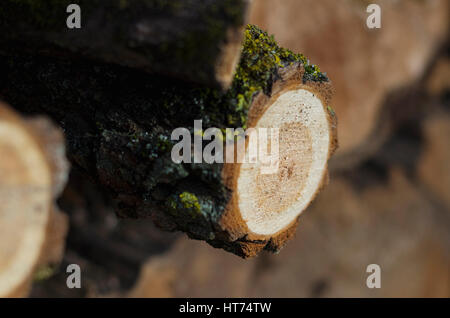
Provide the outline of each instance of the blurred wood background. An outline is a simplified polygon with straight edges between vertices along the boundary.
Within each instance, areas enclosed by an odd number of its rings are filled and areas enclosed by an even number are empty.
[[[450,72],[448,31],[449,15],[449,2],[445,0],[415,1],[377,1],[382,7],[382,29],[369,31],[365,25],[367,1],[300,0],[254,0],[250,21],[274,34],[281,45],[305,54],[327,71],[337,91],[333,103],[338,117],[340,148],[332,165],[330,184],[307,211],[302,214],[296,238],[277,255],[264,254],[255,259],[245,260],[211,247],[204,242],[189,240],[184,234],[161,232],[150,221],[117,219],[112,201],[104,191],[72,170],[67,189],[59,201],[62,210],[68,213],[70,222],[66,251],[61,266],[47,279],[35,282],[31,296],[78,297],[314,297],[450,297]],[[65,266],[71,263],[81,264],[83,276],[82,289],[71,290],[66,287]],[[367,289],[366,284],[366,266],[373,263],[381,265],[382,289]]]

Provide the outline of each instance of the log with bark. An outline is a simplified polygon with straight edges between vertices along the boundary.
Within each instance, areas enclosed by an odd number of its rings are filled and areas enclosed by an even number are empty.
[[[64,240],[67,230],[67,220],[65,215],[59,212],[55,202],[66,182],[68,170],[68,163],[65,158],[64,143],[61,132],[54,127],[46,118],[36,118],[29,120],[22,119],[8,107],[0,103],[0,297],[16,297],[26,295],[35,276],[49,271],[49,266],[53,266],[60,262],[64,246]]]
[[[81,28],[68,29],[66,22],[70,15],[66,8],[74,1],[68,0],[3,0],[0,5],[0,45],[4,51],[24,50],[34,53],[38,52],[61,57],[72,58],[79,55],[101,61],[120,64],[213,86],[228,88],[232,80],[235,68],[239,60],[240,52],[249,4],[247,0],[229,0],[225,1],[203,0],[173,0],[169,1],[149,0],[114,0],[110,1],[88,0],[76,1],[81,10]]]
[[[231,88],[224,92],[219,89],[198,86],[120,66],[83,61],[62,59],[38,55],[1,53],[0,96],[26,113],[46,113],[60,123],[66,134],[68,145],[68,155],[72,162],[111,191],[118,201],[117,212],[122,217],[151,217],[157,225],[167,230],[181,230],[193,238],[204,240],[216,247],[220,247],[243,257],[254,256],[262,250],[278,251],[294,234],[300,213],[308,206],[327,179],[327,162],[337,146],[335,114],[329,105],[332,89],[328,78],[314,65],[310,65],[304,56],[279,47],[273,39],[255,26],[247,26],[241,58]],[[192,134],[194,121],[199,119],[203,120],[203,127],[279,128],[279,169],[273,174],[260,174],[259,163],[175,163],[171,157],[171,151],[176,141],[171,140],[172,131],[178,127],[187,127]]]

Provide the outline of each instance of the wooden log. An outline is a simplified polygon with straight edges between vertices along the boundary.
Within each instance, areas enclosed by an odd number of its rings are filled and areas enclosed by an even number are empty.
[[[295,231],[299,214],[308,206],[327,179],[327,161],[336,148],[336,118],[330,106],[331,85],[328,79],[316,66],[308,64],[304,56],[279,47],[273,39],[255,26],[247,26],[242,56],[231,88],[225,92],[209,88],[201,88],[121,67],[76,61],[61,61],[44,57],[11,55],[2,57],[0,67],[7,78],[0,86],[1,96],[25,112],[49,114],[63,126],[68,142],[68,153],[71,160],[112,192],[118,200],[118,215],[125,217],[151,217],[157,225],[168,230],[182,230],[193,238],[200,239],[244,257],[253,256],[263,249],[278,251]],[[176,142],[171,140],[173,129],[186,126],[193,133],[194,120],[203,120],[203,127],[231,128],[279,128],[279,169],[275,173],[264,175],[260,174],[260,166],[247,163],[175,163],[171,157],[171,150]]]
[[[170,1],[146,0],[114,0],[110,1],[88,0],[76,1],[81,10],[81,28],[69,29],[66,24],[69,14],[66,9],[74,1],[66,0],[5,0],[0,3],[0,45],[3,51],[23,51],[69,57],[88,57],[101,61],[115,63],[175,77],[207,85],[228,88],[232,80],[234,71],[239,59],[244,27],[247,19],[248,0],[213,1],[209,0],[174,0]]]
[[[61,259],[64,246],[64,240],[67,230],[67,221],[66,216],[59,212],[55,204],[55,198],[59,196],[66,182],[68,170],[68,164],[64,155],[64,144],[62,135],[48,120],[41,118],[26,120],[22,119],[5,105],[0,103],[0,261],[0,297],[18,297],[27,295],[35,273],[40,267],[58,264]]]

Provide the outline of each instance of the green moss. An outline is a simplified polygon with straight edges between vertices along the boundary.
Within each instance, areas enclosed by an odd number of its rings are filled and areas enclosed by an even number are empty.
[[[54,275],[55,271],[55,268],[51,266],[46,265],[39,268],[38,269],[35,273],[33,279],[36,282],[44,281]]]
[[[335,112],[333,108],[332,107],[328,105],[327,108],[331,115],[334,116],[335,116]]]
[[[192,209],[198,213],[199,211],[200,213],[200,205],[199,205],[197,197],[193,194],[188,192],[184,192],[179,195],[180,200],[182,204],[185,209]]]
[[[195,218],[201,215],[201,207],[197,196],[192,193],[185,191],[176,196],[170,197],[167,202],[169,210],[173,213],[188,213],[191,217]]]
[[[310,65],[306,57],[301,54],[296,54],[287,49],[278,46],[273,36],[269,36],[266,32],[254,25],[248,25],[245,31],[245,35],[241,59],[236,71],[230,94],[235,97],[236,109],[239,119],[229,115],[229,120],[230,124],[239,121],[245,125],[248,109],[254,94],[259,91],[263,91],[268,94],[272,84],[277,75],[277,69],[291,65],[295,62],[299,62],[303,64],[305,68],[304,81],[327,81],[328,79],[324,73],[321,73],[318,65]]]

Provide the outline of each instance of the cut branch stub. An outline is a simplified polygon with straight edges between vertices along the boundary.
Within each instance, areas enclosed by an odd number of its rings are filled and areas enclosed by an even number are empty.
[[[223,177],[226,185],[231,191],[231,196],[224,213],[218,222],[230,241],[234,241],[241,256],[254,256],[263,248],[277,252],[295,232],[299,215],[305,209],[328,180],[327,162],[337,146],[335,117],[328,105],[331,95],[331,84],[327,82],[303,82],[304,69],[302,64],[295,64],[279,70],[280,78],[274,82],[270,94],[261,92],[253,99],[249,111],[248,126],[252,128],[279,128],[279,144],[278,167],[272,173],[262,173],[261,162],[224,164]]]
[[[0,103],[0,297],[14,297],[25,296],[28,292],[35,272],[40,266],[58,263],[61,259],[67,227],[66,217],[58,211],[55,205],[55,199],[61,192],[65,184],[68,171],[68,164],[64,156],[64,142],[61,133],[57,130],[45,119],[23,120],[4,105]]]
[[[246,23],[249,4],[247,0],[214,1],[198,0],[147,1],[137,0],[111,0],[107,1],[89,0],[76,1],[80,8],[80,28],[69,29],[65,24],[70,15],[65,9],[74,1],[68,0],[51,1],[47,0],[3,0],[0,4],[0,44],[3,50],[12,52],[23,51],[31,53],[47,54],[61,58],[87,57],[100,61],[123,65],[199,83],[204,85],[228,88],[233,78],[234,71],[239,59],[244,27]]]

